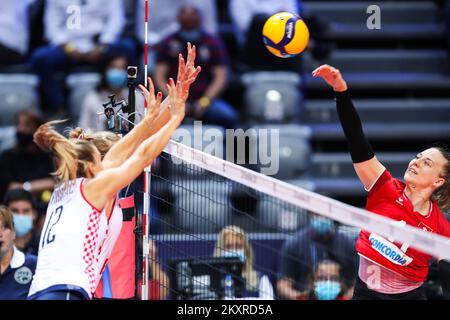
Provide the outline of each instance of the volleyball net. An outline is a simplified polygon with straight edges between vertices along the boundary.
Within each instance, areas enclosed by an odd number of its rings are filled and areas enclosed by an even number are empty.
[[[406,248],[414,248],[436,257],[450,259],[450,240],[363,210],[313,192],[308,181],[298,180],[295,186],[171,140],[161,155],[153,165],[151,170],[149,247],[141,248],[148,262],[140,276],[150,278],[143,280],[150,299],[293,299],[292,292],[302,293],[296,299],[308,299],[321,294],[328,298],[338,282],[341,295],[350,294],[357,276],[359,257],[355,249],[355,242],[361,229],[370,231],[382,250],[395,262],[399,263],[408,258]],[[429,277],[431,285],[439,289],[439,282],[433,278],[433,259]],[[398,243],[398,250],[383,247],[386,241]]]

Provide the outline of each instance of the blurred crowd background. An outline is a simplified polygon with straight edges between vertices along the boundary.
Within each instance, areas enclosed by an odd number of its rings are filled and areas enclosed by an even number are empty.
[[[365,191],[354,173],[343,134],[335,112],[332,93],[321,80],[311,78],[310,72],[325,62],[340,69],[348,84],[366,132],[379,158],[394,176],[401,178],[409,160],[432,142],[450,143],[450,1],[379,1],[381,12],[381,29],[370,29],[367,23],[369,2],[325,0],[149,0],[149,73],[158,89],[165,93],[164,85],[169,77],[176,77],[179,52],[186,54],[186,43],[191,42],[197,46],[197,63],[203,70],[191,90],[184,128],[192,131],[192,121],[199,120],[211,128],[223,129],[278,128],[280,135],[280,169],[275,177],[359,207],[364,207]],[[26,216],[17,226],[16,246],[23,251],[36,254],[46,208],[55,182],[52,176],[53,160],[33,143],[32,135],[39,125],[50,119],[69,119],[66,126],[79,126],[86,130],[103,130],[107,127],[102,105],[112,93],[118,101],[128,98],[126,66],[139,66],[138,80],[143,84],[144,4],[143,0],[2,0],[0,14],[0,197],[15,215]],[[326,254],[334,245],[328,239],[320,254],[298,254],[304,242],[304,223],[288,224],[284,215],[254,206],[250,213],[293,238],[275,237],[277,247],[307,260],[310,272],[301,272],[287,260],[263,280],[266,294],[272,285],[273,297],[293,299],[322,271],[319,262],[327,265],[333,277],[349,281],[345,288],[351,288],[351,279],[345,277],[346,263],[353,258],[339,258],[339,254]],[[310,29],[311,39],[306,51],[295,58],[281,59],[270,54],[263,45],[261,31],[266,18],[279,11],[296,12],[303,18]],[[159,208],[154,214],[161,220],[177,224],[176,213]],[[311,217],[305,228],[317,227],[318,233],[335,229],[329,222],[315,222]],[[239,217],[231,221],[249,233],[271,231],[242,222]],[[430,298],[441,298],[432,269],[430,275]],[[209,232],[219,233],[229,220],[216,217],[217,221]],[[248,201],[242,194],[230,193],[230,201]],[[138,120],[142,113],[143,97],[137,94]],[[167,230],[155,223],[154,234],[166,234]],[[245,236],[244,230],[233,229],[235,233]],[[189,225],[191,233],[203,232]],[[269,266],[279,258],[272,254]],[[232,248],[243,249],[244,241]],[[250,268],[246,277],[254,277]],[[296,282],[298,291],[292,291]]]

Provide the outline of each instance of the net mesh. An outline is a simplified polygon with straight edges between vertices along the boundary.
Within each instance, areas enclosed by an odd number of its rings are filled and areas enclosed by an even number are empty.
[[[350,299],[358,273],[359,257],[354,247],[362,224],[387,237],[394,235],[396,239],[408,241],[414,238],[422,250],[431,250],[430,254],[441,252],[444,257],[449,254],[448,239],[399,226],[379,219],[375,215],[360,217],[360,210],[308,191],[308,181],[297,181],[300,188],[292,187],[292,194],[301,202],[310,203],[309,207],[296,205],[288,195],[282,182],[264,176],[172,142],[152,167],[151,184],[150,252],[149,257],[149,299]],[[435,271],[436,259],[430,262],[430,270],[426,285],[431,298],[439,298],[442,291]],[[314,199],[324,202],[323,208],[314,204]],[[267,182],[266,191],[261,186],[263,181]]]

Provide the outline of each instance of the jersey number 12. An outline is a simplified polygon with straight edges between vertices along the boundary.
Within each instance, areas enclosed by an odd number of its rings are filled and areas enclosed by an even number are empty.
[[[59,206],[52,212],[49,219],[42,237],[42,242],[41,246],[42,248],[47,244],[49,244],[55,241],[56,235],[52,233],[52,230],[54,226],[58,223],[61,217],[63,209],[63,206]],[[54,221],[53,223],[51,222]]]

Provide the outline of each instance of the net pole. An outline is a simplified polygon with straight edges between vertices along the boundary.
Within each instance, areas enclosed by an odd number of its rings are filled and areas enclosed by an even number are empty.
[[[142,248],[142,258],[143,256],[142,266],[143,270],[142,275],[141,296],[141,300],[148,300],[149,265],[148,256],[148,248],[150,216],[150,200],[151,178],[151,167],[150,165],[144,169],[144,184],[143,207],[143,216],[142,223],[143,227]],[[149,51],[148,44],[148,32],[149,10],[149,1],[145,0],[145,26],[144,30],[145,34],[144,53],[144,75],[145,79],[144,82],[146,89],[148,86],[148,55]],[[147,115],[148,109],[147,101],[145,101],[145,110],[144,114]]]

